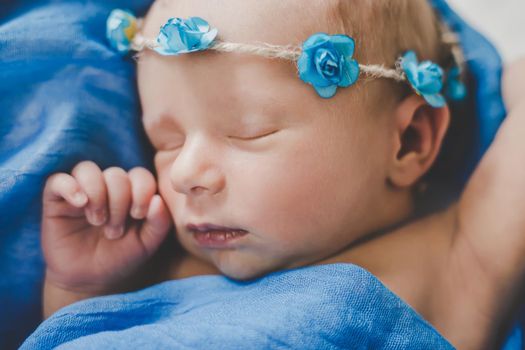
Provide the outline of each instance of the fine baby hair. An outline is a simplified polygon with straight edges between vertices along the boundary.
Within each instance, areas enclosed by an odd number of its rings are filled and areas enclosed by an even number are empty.
[[[416,53],[411,50],[404,53],[395,63],[395,68],[387,68],[383,65],[375,65],[361,64],[353,57],[356,46],[355,40],[350,36],[342,34],[331,35],[324,33],[314,33],[301,46],[293,45],[282,46],[265,43],[238,43],[221,41],[218,35],[218,30],[214,28],[205,20],[199,17],[181,18],[171,18],[160,28],[160,32],[155,39],[143,37],[140,32],[141,22],[129,11],[118,9],[112,11],[108,18],[106,35],[113,48],[125,56],[130,50],[139,52],[145,49],[150,49],[162,55],[177,55],[206,50],[252,54],[270,58],[278,58],[296,62],[299,76],[305,83],[311,84],[319,95],[324,98],[332,98],[339,87],[345,88],[354,85],[361,74],[371,78],[384,78],[409,84],[414,92],[423,97],[431,107],[439,108],[447,105],[443,92],[450,100],[459,100],[465,97],[466,89],[462,81],[462,58],[457,39],[443,24],[444,33],[443,40],[452,46],[453,64],[445,70],[436,63],[428,60],[419,63]]]

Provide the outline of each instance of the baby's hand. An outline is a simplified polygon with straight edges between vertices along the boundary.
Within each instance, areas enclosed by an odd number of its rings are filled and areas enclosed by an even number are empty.
[[[127,173],[120,168],[110,168],[102,172],[98,166],[92,162],[81,162],[73,169],[72,174],[58,173],[51,176],[46,183],[43,196],[42,248],[47,265],[46,270],[46,282],[66,290],[94,295],[105,294],[113,291],[153,255],[166,236],[172,225],[170,214],[161,197],[156,194],[156,182],[152,174],[144,168],[135,168]]]

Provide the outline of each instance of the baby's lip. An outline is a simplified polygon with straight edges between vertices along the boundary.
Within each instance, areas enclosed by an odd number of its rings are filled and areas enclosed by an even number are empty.
[[[209,223],[197,224],[191,224],[191,223],[185,226],[192,236],[198,246],[204,249],[232,249],[239,246],[239,241],[248,234],[248,231],[242,229],[223,226]]]
[[[191,223],[185,226],[188,231],[195,232],[199,232],[220,231],[226,231],[226,232],[230,231],[247,232],[247,231],[239,228],[235,228],[217,225],[209,223],[206,223],[196,224]]]

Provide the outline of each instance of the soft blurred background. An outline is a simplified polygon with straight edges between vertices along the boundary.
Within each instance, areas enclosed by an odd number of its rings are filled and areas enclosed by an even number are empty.
[[[525,57],[525,0],[449,0],[449,2],[470,24],[474,26],[491,40],[500,51],[503,57],[506,62],[512,61],[520,57]]]

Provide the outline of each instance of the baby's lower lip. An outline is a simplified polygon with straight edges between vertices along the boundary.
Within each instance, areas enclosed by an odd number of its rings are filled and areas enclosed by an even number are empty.
[[[225,231],[211,230],[213,231],[201,232],[192,232],[195,239],[201,246],[209,248],[218,248],[231,246],[233,242],[246,235],[249,232],[243,231]]]

